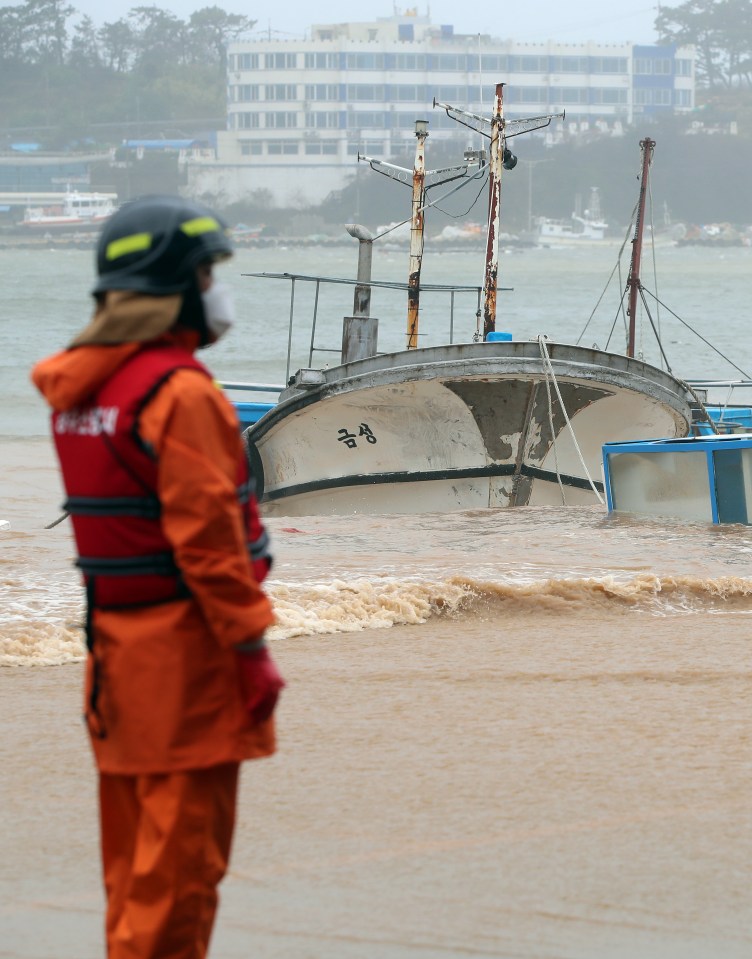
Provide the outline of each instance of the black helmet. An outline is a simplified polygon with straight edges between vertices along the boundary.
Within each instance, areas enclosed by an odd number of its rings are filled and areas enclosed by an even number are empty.
[[[132,290],[157,296],[184,292],[193,286],[195,268],[199,263],[216,261],[230,257],[233,251],[227,232],[227,226],[216,213],[197,203],[170,194],[142,197],[126,203],[106,222],[99,238],[97,250],[97,264],[98,280],[93,291],[95,295],[110,290]]]

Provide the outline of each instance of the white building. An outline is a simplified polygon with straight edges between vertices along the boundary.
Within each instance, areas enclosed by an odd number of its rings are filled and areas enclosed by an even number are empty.
[[[433,26],[428,18],[412,12],[370,22],[312,26],[309,38],[301,40],[254,40],[233,42],[228,49],[228,125],[218,136],[217,159],[188,165],[188,190],[195,196],[211,194],[218,201],[233,202],[259,189],[269,191],[278,205],[293,206],[320,202],[332,191],[343,188],[356,172],[358,152],[374,157],[413,156],[415,119],[429,119],[431,140],[452,139],[457,143],[459,160],[464,145],[478,146],[477,138],[433,105],[434,99],[490,117],[496,83],[504,81],[504,111],[507,118],[566,112],[566,120],[553,122],[546,135],[560,138],[592,127],[617,133],[644,115],[691,110],[694,106],[694,49],[665,46],[542,43],[524,44],[477,35],[457,35],[451,26]]]

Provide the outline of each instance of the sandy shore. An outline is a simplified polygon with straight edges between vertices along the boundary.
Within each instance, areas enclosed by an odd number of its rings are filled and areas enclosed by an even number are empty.
[[[608,672],[609,651],[596,663],[560,659],[546,672],[530,650],[489,641],[489,628],[456,623],[432,624],[280,642],[276,651],[289,683],[279,715],[281,749],[276,758],[244,766],[240,818],[231,871],[226,881],[211,955],[225,959],[386,959],[491,956],[501,959],[744,959],[752,953],[749,869],[752,829],[747,718],[729,695],[749,685],[721,648],[715,672],[668,674],[656,659],[648,673]],[[0,670],[3,846],[0,870],[1,956],[16,959],[92,959],[103,956],[94,775],[79,714],[80,665]],[[674,628],[656,623],[650,641],[654,650],[676,643]]]

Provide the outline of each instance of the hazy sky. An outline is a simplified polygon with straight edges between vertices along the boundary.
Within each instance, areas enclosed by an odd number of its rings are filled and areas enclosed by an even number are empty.
[[[657,11],[657,3],[650,4],[642,0],[626,0],[617,4],[610,0],[509,0],[505,3],[459,3],[455,0],[441,0],[416,5],[419,15],[429,12],[432,24],[452,24],[458,33],[486,33],[523,42],[539,42],[551,39],[572,43],[590,40],[607,43],[628,41],[650,43],[655,41],[653,24]],[[92,17],[96,24],[115,21],[138,5],[155,6],[185,19],[195,10],[215,5],[228,12],[243,14],[258,21],[256,29],[278,39],[302,37],[312,23],[323,24],[350,20],[365,21],[391,16],[395,9],[402,12],[413,7],[411,3],[396,5],[384,0],[363,0],[356,4],[349,0],[235,0],[166,0],[156,3],[134,0],[69,0],[75,9]],[[7,0],[0,0],[0,5],[18,5]],[[676,6],[679,0],[673,0],[663,6]]]

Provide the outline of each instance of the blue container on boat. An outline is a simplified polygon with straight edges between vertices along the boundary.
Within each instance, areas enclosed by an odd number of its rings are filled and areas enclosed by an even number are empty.
[[[490,342],[511,341],[513,338],[511,332],[497,331],[491,331],[486,336],[486,342]]]
[[[609,511],[698,522],[752,524],[752,434],[726,434],[627,442],[608,443],[603,446],[604,479]]]
[[[241,429],[245,430],[246,428],[255,423],[277,404],[266,402],[235,402],[234,404],[240,423]]]
[[[723,432],[731,433],[752,432],[752,407],[706,406],[706,410],[718,428]],[[700,433],[704,435],[713,434],[712,428],[704,421],[697,424]]]

